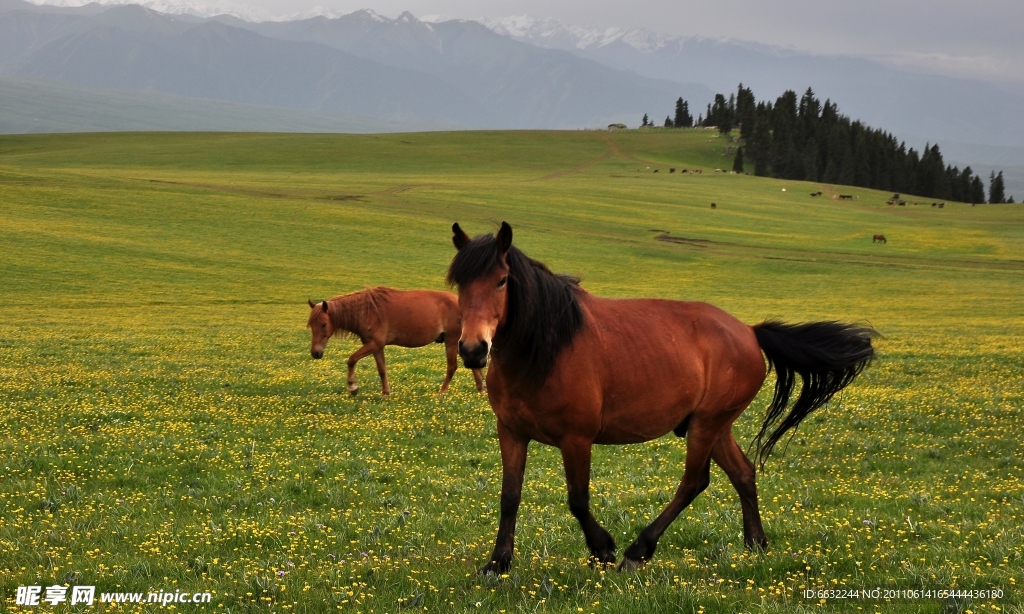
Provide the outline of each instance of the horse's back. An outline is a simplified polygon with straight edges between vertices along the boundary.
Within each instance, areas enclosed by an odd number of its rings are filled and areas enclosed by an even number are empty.
[[[388,289],[383,309],[387,322],[388,336],[388,344],[410,347],[420,347],[434,342],[441,333],[451,334],[459,331],[459,310],[457,296],[447,292],[426,290],[411,290],[405,291]]]

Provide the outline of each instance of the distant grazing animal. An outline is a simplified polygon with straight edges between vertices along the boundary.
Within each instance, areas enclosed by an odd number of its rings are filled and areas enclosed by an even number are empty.
[[[716,203],[712,202],[710,206],[710,208],[714,209],[718,208],[717,207]]]
[[[822,194],[821,190],[816,192],[812,193],[809,195],[813,197],[821,196]]]
[[[351,394],[356,395],[359,388],[355,375],[356,362],[372,354],[375,359],[382,385],[382,394],[389,395],[391,390],[387,378],[384,350],[385,345],[415,348],[434,343],[445,343],[448,369],[439,394],[445,394],[457,366],[458,340],[461,333],[461,320],[457,297],[449,293],[424,290],[402,291],[384,287],[377,287],[315,303],[308,300],[311,310],[307,324],[312,334],[311,354],[314,359],[321,359],[330,336],[350,334],[362,341],[362,346],[348,358],[348,389]],[[483,380],[479,369],[473,369],[477,390],[483,391]]]
[[[944,208],[945,204],[946,203],[942,202],[938,204],[938,208]]]
[[[873,243],[887,243],[886,237],[883,235],[879,234],[875,234],[874,236],[873,234]]]
[[[653,173],[658,173],[659,171],[659,169],[655,169],[654,168]]]
[[[853,199],[853,195],[845,194],[840,194],[839,197],[840,200],[848,200]]]
[[[670,167],[669,172],[671,173],[675,173],[676,169]]]
[[[448,270],[447,282],[457,286],[463,319],[459,353],[467,367],[482,368],[491,360],[487,378],[488,397],[494,412],[502,462],[502,481],[499,526],[494,551],[480,573],[504,574],[511,566],[517,513],[520,503],[529,441],[533,440],[560,448],[567,482],[569,509],[580,523],[593,563],[614,564],[616,545],[611,535],[597,523],[588,506],[592,445],[641,443],[671,432],[686,439],[685,468],[681,482],[667,508],[625,549],[619,570],[633,570],[652,558],[660,538],[673,520],[709,485],[711,460],[722,468],[740,495],[745,546],[764,549],[767,543],[758,509],[754,464],[746,457],[731,433],[733,423],[755,398],[771,367],[778,373],[775,392],[755,442],[761,464],[786,432],[852,382],[873,358],[873,329],[836,322],[789,324],[769,320],[751,327],[710,304],[653,299],[610,299],[594,297],[581,288],[576,278],[556,274],[512,245],[512,228],[504,222],[496,236],[489,234],[472,239],[455,223],[452,228],[456,254]],[[795,404],[786,411],[798,374],[804,380]]]

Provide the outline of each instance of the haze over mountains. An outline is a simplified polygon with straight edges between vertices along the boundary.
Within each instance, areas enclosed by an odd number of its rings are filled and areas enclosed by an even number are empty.
[[[88,129],[198,129],[375,131],[450,128],[581,128],[623,122],[634,127],[645,112],[658,124],[682,95],[697,115],[717,92],[731,93],[741,81],[761,99],[772,99],[786,89],[814,89],[819,98],[837,100],[843,113],[890,131],[917,147],[937,140],[948,158],[960,163],[1024,167],[1024,96],[988,83],[903,71],[861,58],[814,55],[737,41],[664,37],[648,31],[580,27],[521,17],[486,22],[458,20],[423,22],[407,12],[392,20],[365,10],[338,17],[319,16],[289,21],[246,21],[237,17],[162,13],[137,5],[65,7],[41,6],[18,0],[0,0],[0,132]],[[171,4],[180,10],[203,14],[202,4]],[[75,109],[76,122],[67,118],[68,109]]]

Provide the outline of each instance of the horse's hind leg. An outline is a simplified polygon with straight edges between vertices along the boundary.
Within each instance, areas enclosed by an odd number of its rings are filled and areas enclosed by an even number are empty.
[[[446,344],[445,348],[446,352],[446,358],[447,362],[445,378],[438,394],[443,395],[445,394],[450,384],[450,382],[457,368],[458,349],[457,340],[454,343],[450,342]]]
[[[687,449],[684,473],[680,484],[673,499],[657,518],[641,531],[635,541],[625,550],[622,561],[619,567],[620,571],[636,569],[652,558],[658,542],[663,533],[675,519],[709,484],[710,458],[711,450],[718,433],[708,434],[697,425],[691,425],[687,440]]]
[[[602,564],[614,564],[615,560],[614,552],[616,547],[612,537],[596,520],[591,513],[589,506],[589,485],[592,441],[575,439],[564,441],[560,447],[564,464],[568,489],[568,499],[570,510],[580,523],[593,561]]]
[[[382,395],[386,396],[390,395],[391,389],[387,377],[385,358],[383,348],[382,348],[374,352],[374,356],[382,386]]]
[[[755,478],[755,467],[740,449],[730,430],[721,436],[711,452],[712,459],[724,470],[740,497],[744,529],[744,545],[749,549],[767,549],[767,543],[758,508],[758,499]]]

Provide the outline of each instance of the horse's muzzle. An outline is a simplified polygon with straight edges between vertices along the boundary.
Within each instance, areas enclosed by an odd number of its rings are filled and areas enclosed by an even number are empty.
[[[321,350],[322,351],[311,350],[311,355],[313,359],[321,359],[323,356],[323,351]]]
[[[486,366],[489,350],[489,342],[483,341],[471,346],[460,340],[459,345],[459,354],[462,358],[465,367],[471,369],[480,369]]]

